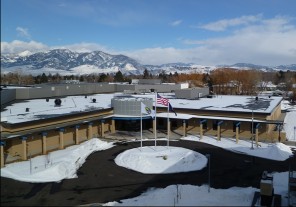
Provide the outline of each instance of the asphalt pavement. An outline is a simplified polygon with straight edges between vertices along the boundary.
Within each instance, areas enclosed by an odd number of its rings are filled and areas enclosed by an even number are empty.
[[[86,160],[86,161],[78,171],[78,178],[72,179],[66,179],[59,183],[27,183],[1,177],[1,206],[63,206],[84,205],[94,203],[103,203],[111,201],[117,201],[138,196],[150,187],[163,188],[173,184],[183,184],[200,185],[208,183],[208,168],[204,168],[203,170],[183,173],[165,174],[144,174],[127,169],[116,165],[114,161],[115,157],[125,150],[141,146],[139,142],[122,142],[110,149],[93,153]],[[179,141],[171,141],[169,145],[187,148],[203,154],[210,154],[211,164],[211,187],[216,188],[229,188],[234,186],[243,187],[251,187],[259,188],[261,176],[263,171],[278,172],[288,171],[289,167],[289,160],[281,162],[231,152],[208,144],[191,141],[181,140]],[[145,146],[150,145],[154,145],[154,140],[144,142]],[[166,145],[166,141],[158,141],[157,145]]]

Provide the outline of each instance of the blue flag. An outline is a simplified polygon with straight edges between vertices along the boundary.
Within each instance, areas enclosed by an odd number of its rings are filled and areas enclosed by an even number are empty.
[[[170,103],[169,104],[169,111],[175,113],[176,117],[177,115],[177,114],[174,110]]]

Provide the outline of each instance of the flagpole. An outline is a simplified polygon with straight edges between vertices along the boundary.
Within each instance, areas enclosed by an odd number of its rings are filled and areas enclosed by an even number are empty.
[[[157,122],[156,124],[157,116],[157,93],[155,89],[155,126],[154,130],[155,136],[155,146],[156,146],[157,132]]]
[[[142,108],[140,111],[141,117],[140,124],[141,126],[140,125],[141,133],[141,149],[142,147]]]
[[[167,146],[169,146],[169,132],[170,128],[169,125],[170,127],[169,122],[169,104],[168,102],[167,109]]]

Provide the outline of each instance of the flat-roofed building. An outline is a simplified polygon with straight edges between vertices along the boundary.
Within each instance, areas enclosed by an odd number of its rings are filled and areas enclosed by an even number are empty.
[[[209,94],[209,88],[207,87],[202,87],[204,88],[199,87],[196,87],[192,88],[187,88],[176,90],[175,89],[175,94],[176,98],[185,99],[198,99],[202,97],[208,96]]]
[[[210,135],[215,137],[219,140],[223,137],[232,137],[237,139],[253,139],[254,143],[261,141],[285,141],[285,134],[280,130],[283,123],[281,111],[281,97],[251,96],[215,96],[211,98],[188,99],[184,98],[179,98],[173,93],[159,93],[163,97],[168,99],[177,114],[167,113],[168,108],[160,104],[155,104],[156,94],[150,92],[124,97],[122,93],[107,93],[60,97],[61,105],[55,105],[56,97],[18,101],[2,108],[1,117],[1,148],[3,152],[1,166],[6,163],[18,160],[26,160],[29,155],[34,156],[41,154],[46,154],[51,151],[61,149],[87,140],[94,137],[102,137],[108,139],[108,134],[113,134],[118,130],[137,130],[141,119],[145,125],[144,129],[154,133],[159,130],[177,132],[183,136],[190,134],[198,136]],[[140,102],[157,110],[156,122],[151,116],[140,117]]]

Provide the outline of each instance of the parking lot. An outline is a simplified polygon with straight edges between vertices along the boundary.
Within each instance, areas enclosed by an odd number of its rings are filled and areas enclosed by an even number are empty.
[[[27,183],[1,177],[1,206],[50,205],[84,205],[92,203],[104,203],[110,201],[116,201],[137,196],[151,187],[155,187],[162,188],[174,184],[183,184],[200,185],[208,183],[208,169],[204,168],[203,170],[184,173],[164,174],[144,174],[120,167],[115,164],[114,159],[117,155],[125,150],[140,146],[140,142],[118,142],[117,146],[107,150],[96,152],[90,155],[77,173],[79,178],[64,180],[59,183]],[[182,140],[170,142],[170,145],[182,147],[197,151],[203,154],[211,154],[211,187],[216,188],[228,188],[234,186],[243,187],[247,187],[251,186],[259,188],[260,181],[262,172],[266,170],[279,172],[288,171],[289,165],[288,160],[282,162],[269,160],[231,152],[207,144],[189,141]],[[154,145],[154,140],[149,141],[145,141],[144,145]],[[166,145],[166,141],[157,141],[157,145]]]

